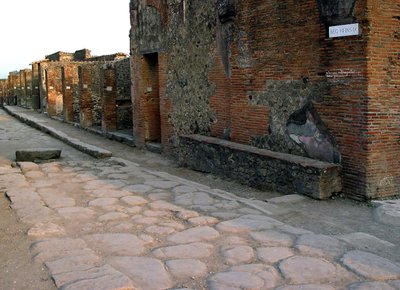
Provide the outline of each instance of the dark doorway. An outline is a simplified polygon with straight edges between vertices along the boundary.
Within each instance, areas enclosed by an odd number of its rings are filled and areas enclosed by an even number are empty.
[[[153,53],[144,55],[143,70],[142,69],[143,83],[143,100],[145,111],[145,141],[156,142],[161,142],[161,132],[160,109],[159,80],[159,70],[158,53]]]

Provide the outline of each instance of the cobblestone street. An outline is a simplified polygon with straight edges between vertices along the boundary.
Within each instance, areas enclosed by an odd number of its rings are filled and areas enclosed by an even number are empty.
[[[247,198],[157,169],[121,156],[122,152],[109,159],[95,159],[19,122],[0,110],[0,192],[4,192],[17,215],[19,223],[28,224],[27,238],[31,241],[30,252],[35,263],[44,264],[57,288],[65,290],[92,289],[267,289],[289,290],[294,289],[314,290],[337,289],[400,289],[400,259],[398,233],[400,228],[394,222],[386,227],[394,232],[387,241],[361,229],[330,235],[297,226],[289,221],[296,219],[284,208],[288,202],[300,208],[310,199],[299,195],[279,196],[271,194],[268,203]],[[16,148],[55,147],[63,150],[61,160],[43,163],[21,162],[12,165]],[[384,212],[379,215],[385,227],[385,214],[390,216],[391,212]],[[315,219],[315,229],[321,227]]]

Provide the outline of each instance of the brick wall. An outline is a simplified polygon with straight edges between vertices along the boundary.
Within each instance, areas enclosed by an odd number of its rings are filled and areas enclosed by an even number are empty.
[[[5,102],[6,104],[8,92],[8,80],[6,79],[0,79],[0,107],[2,107]]]
[[[24,71],[25,83],[25,89],[26,103],[26,107],[28,108],[32,108],[32,71],[31,69],[27,69]]]
[[[310,0],[292,2],[247,0],[243,1],[214,1],[177,3],[131,1],[132,102],[135,135],[141,144],[154,138],[152,131],[161,130],[161,142],[169,149],[180,147],[177,136],[184,134],[203,134],[269,149],[339,163],[343,166],[343,193],[358,199],[399,194],[400,164],[397,158],[400,129],[399,114],[399,6],[394,2],[379,0],[348,0],[336,11],[336,5],[325,6],[326,1]],[[326,31],[330,25],[360,23],[361,35],[336,38],[329,38]],[[152,55],[157,55],[157,78],[148,62]],[[159,104],[149,105],[150,96],[158,92]],[[158,79],[158,90],[154,90],[151,80]],[[153,114],[156,109],[160,111],[160,117]],[[153,129],[156,123],[161,129]]]
[[[46,82],[47,74],[46,70],[49,62],[46,59],[45,61],[41,61],[37,63],[38,65],[38,72],[39,92],[39,102],[40,108],[38,109],[42,112],[46,112],[47,104],[47,87]]]
[[[80,91],[79,96],[79,115],[80,125],[83,127],[88,127],[92,126],[93,120],[93,116],[92,112],[93,108],[92,95],[92,76],[91,72],[92,66],[86,65],[82,65],[84,66],[79,66],[78,72],[79,78],[79,87]]]
[[[101,95],[102,105],[102,121],[101,123],[103,132],[116,131],[117,127],[116,98],[117,100],[117,90],[116,71],[114,65],[110,63],[103,66],[101,70],[101,77],[100,77],[102,85]]]
[[[78,66],[80,64],[74,63],[67,63],[62,66],[61,70],[62,78],[62,83],[63,105],[63,117],[65,121],[70,122],[75,122],[74,115],[74,99],[76,99],[77,93],[79,91],[79,87]]]
[[[40,109],[40,99],[39,80],[39,65],[37,62],[33,62],[31,66],[32,74],[32,80],[31,84],[32,92],[32,108],[36,110]]]
[[[367,134],[365,138],[365,145],[367,152],[366,164],[367,168],[367,180],[366,184],[368,197],[387,196],[400,193],[400,161],[397,157],[400,153],[400,38],[400,5],[398,1],[369,0],[368,5],[368,26],[367,31],[369,35],[367,49],[368,104],[368,110],[366,114]]]

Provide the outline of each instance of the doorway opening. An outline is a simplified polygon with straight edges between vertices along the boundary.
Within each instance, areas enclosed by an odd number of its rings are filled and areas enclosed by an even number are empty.
[[[145,114],[144,118],[145,128],[144,126],[145,134],[145,141],[148,142],[161,143],[161,129],[160,106],[159,83],[159,66],[158,53],[150,53],[143,56],[144,57],[142,74],[143,78],[143,94],[144,114]]]

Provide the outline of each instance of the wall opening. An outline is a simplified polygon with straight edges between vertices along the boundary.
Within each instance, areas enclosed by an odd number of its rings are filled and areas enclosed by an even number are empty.
[[[161,131],[160,108],[159,81],[159,70],[158,53],[150,53],[143,56],[144,58],[142,74],[143,82],[144,85],[143,90],[143,99],[145,107],[144,113],[145,113],[144,120],[145,118],[145,141],[156,142],[161,142]]]

